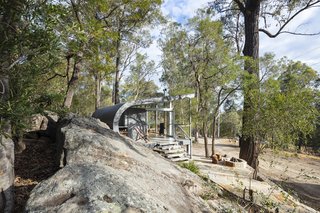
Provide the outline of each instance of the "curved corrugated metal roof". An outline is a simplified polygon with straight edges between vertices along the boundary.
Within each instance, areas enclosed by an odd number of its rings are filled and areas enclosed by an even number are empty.
[[[102,108],[98,109],[93,113],[92,117],[100,119],[101,121],[105,123],[112,129],[113,129],[113,121],[116,114],[120,107],[124,105],[124,103],[120,103],[115,105]]]
[[[186,98],[193,98],[196,96],[193,94],[189,94],[187,95],[181,95],[173,97],[168,96],[164,97],[160,97],[152,98],[130,102],[117,104],[113,106],[105,107],[97,110],[93,113],[92,117],[100,119],[103,122],[107,123],[115,132],[119,132],[119,122],[122,115],[125,111],[131,107],[135,106],[152,104],[159,103],[168,102],[176,100],[178,100]]]

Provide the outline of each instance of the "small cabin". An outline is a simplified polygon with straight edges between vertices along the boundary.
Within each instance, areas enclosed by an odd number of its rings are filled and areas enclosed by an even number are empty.
[[[121,133],[135,140],[138,140],[139,134],[144,136],[147,132],[147,110],[143,108],[135,107],[129,107],[121,114],[120,119],[115,119],[118,110],[120,110],[124,103],[120,103],[115,105],[106,107],[96,110],[92,116],[99,119],[103,122],[107,124],[113,130],[117,129],[117,132]]]
[[[189,113],[188,125],[189,133],[186,133],[180,125],[175,123],[175,113],[173,105],[174,101],[189,99],[189,107],[191,107],[191,98],[195,98],[193,93],[188,95],[172,96],[159,97],[117,104],[112,106],[108,106],[97,110],[93,113],[92,117],[98,118],[116,132],[123,134],[135,140],[143,140],[149,143],[177,143],[183,146],[187,146],[187,152],[191,157],[191,116]],[[178,130],[180,134],[177,134]]]

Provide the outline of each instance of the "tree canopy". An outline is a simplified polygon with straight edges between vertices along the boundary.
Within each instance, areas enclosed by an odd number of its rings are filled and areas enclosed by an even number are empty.
[[[112,0],[94,1],[75,0],[23,1],[1,1],[0,18],[0,35],[3,40],[0,46],[0,78],[9,80],[10,92],[7,100],[0,103],[1,115],[11,121],[13,134],[20,137],[26,128],[26,120],[31,114],[48,110],[62,112],[71,111],[90,116],[94,110],[104,105],[150,97],[158,95],[159,85],[154,77],[156,72],[163,70],[161,81],[167,88],[170,95],[195,93],[197,98],[192,101],[193,131],[196,140],[200,134],[204,137],[207,145],[209,135],[214,139],[218,118],[225,118],[230,121],[224,123],[235,122],[232,128],[233,134],[241,135],[241,158],[247,159],[250,165],[255,166],[255,149],[259,141],[270,141],[271,145],[285,147],[301,138],[308,139],[317,135],[313,131],[317,125],[319,100],[318,95],[319,76],[317,72],[305,64],[285,58],[278,59],[271,53],[261,57],[259,53],[259,33],[263,33],[272,38],[282,34],[313,35],[318,33],[317,29],[313,32],[289,31],[288,25],[298,16],[308,9],[318,6],[320,2],[315,0],[293,1],[265,1],[221,0],[211,2],[209,6],[201,9],[184,24],[165,20],[160,9],[163,2],[159,0],[117,1]],[[152,43],[151,29],[160,24],[165,26],[158,44],[162,51],[161,62],[159,66],[141,51]],[[210,150],[206,145],[206,156],[210,156],[214,151],[214,144]],[[187,106],[181,106],[177,114],[188,111]],[[228,111],[228,107],[244,105]],[[241,114],[242,122],[237,119]],[[242,124],[241,132],[238,128]]]

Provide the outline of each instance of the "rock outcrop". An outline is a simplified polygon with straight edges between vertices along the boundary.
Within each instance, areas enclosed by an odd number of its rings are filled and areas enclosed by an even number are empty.
[[[0,135],[0,212],[2,212],[9,213],[13,211],[14,203],[13,191],[14,175],[14,145],[13,141],[9,138],[5,137],[4,135]]]
[[[35,114],[30,117],[30,127],[27,131],[28,133],[26,136],[30,138],[37,138],[41,135],[43,135],[49,137],[54,141],[55,139],[57,128],[57,122],[59,118],[58,114],[53,112],[47,111],[46,111],[42,114]]]
[[[57,163],[61,163],[62,168],[50,178],[42,182],[33,189],[26,207],[26,212],[127,212],[210,212],[209,205],[198,196],[202,190],[202,180],[196,175],[170,162],[142,145],[135,142],[110,130],[105,124],[93,118],[82,118],[74,116],[69,116],[60,122],[57,135],[58,151]]]

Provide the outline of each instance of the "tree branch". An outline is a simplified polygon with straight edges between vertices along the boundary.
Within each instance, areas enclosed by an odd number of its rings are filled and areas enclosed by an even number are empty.
[[[277,32],[276,34],[272,34],[268,31],[264,29],[259,29],[259,31],[265,33],[268,37],[273,38],[274,38],[281,34],[288,34],[302,36],[311,36],[320,35],[320,32],[314,33],[298,33],[294,32],[286,31]]]
[[[285,31],[282,32],[283,29],[298,15],[302,12],[312,7],[315,7],[316,4],[320,3],[320,0],[316,1],[312,3],[311,4],[311,0],[310,0],[305,7],[304,7],[299,10],[289,18],[285,22],[282,26],[280,26],[279,30],[274,34],[270,33],[268,30],[264,29],[259,29],[259,31],[265,33],[268,37],[273,38],[277,37],[279,34],[283,33],[287,33],[297,35],[316,35],[320,34],[320,33],[308,34],[296,33]],[[236,1],[240,1],[238,0],[233,0]]]
[[[49,81],[58,76],[61,77],[65,78],[66,76],[67,78],[67,75],[63,75],[58,73],[55,73],[55,75],[47,79],[47,81]]]
[[[78,11],[79,13],[76,3],[73,1],[75,0],[70,0],[71,4],[77,20],[80,26],[81,31],[83,29],[79,14]]]
[[[311,36],[320,35],[320,32],[314,33],[299,33],[287,31],[283,31],[279,34],[289,34],[301,36]]]
[[[218,12],[223,13],[231,11],[240,11],[243,12],[238,8],[239,9],[233,8],[229,9],[231,8],[227,9],[225,9]]]
[[[218,107],[220,107],[229,96],[234,92],[240,88],[240,85],[238,85],[238,86],[230,90],[227,94],[221,101],[222,102],[218,103]]]
[[[245,12],[245,7],[243,3],[239,0],[233,0],[238,6],[240,11],[244,14]]]

